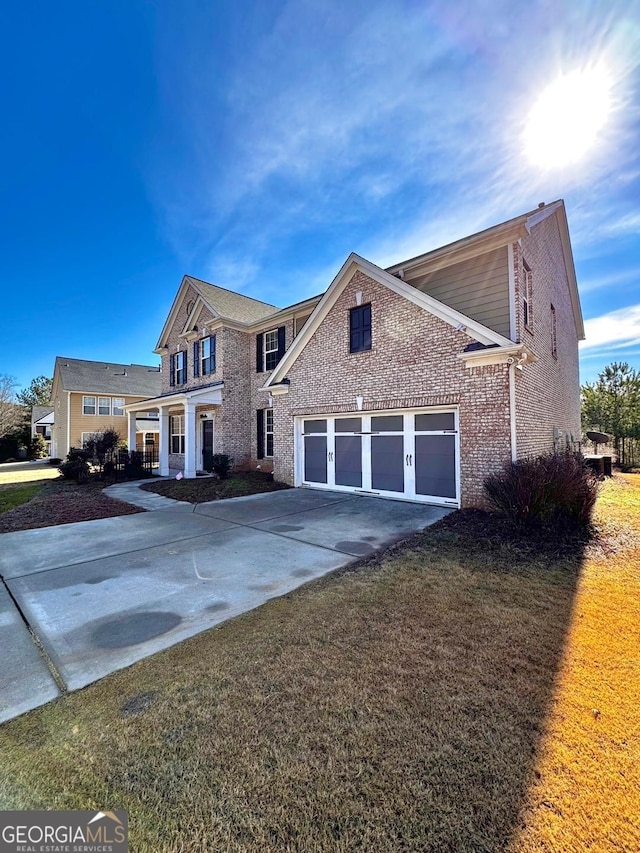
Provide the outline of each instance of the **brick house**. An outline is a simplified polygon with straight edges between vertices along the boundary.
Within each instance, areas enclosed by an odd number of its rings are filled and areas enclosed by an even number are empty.
[[[162,356],[162,394],[141,404],[159,410],[161,474],[178,467],[190,478],[205,467],[212,452],[229,453],[238,468],[273,470],[276,478],[292,485],[350,491],[456,506],[481,505],[483,478],[508,460],[577,444],[580,434],[578,343],[584,332],[564,203],[558,201],[385,270],[352,253],[324,294],[281,309],[185,275],[155,350]],[[142,406],[125,406],[132,415]]]
[[[152,443],[157,444],[159,435],[157,410],[141,411],[129,426],[124,406],[158,394],[161,389],[161,377],[157,366],[119,364],[68,358],[58,356],[55,360],[51,399],[52,417],[50,456],[65,457],[71,447],[81,447],[88,436],[112,428],[116,429],[123,440],[132,439],[127,427],[133,430],[133,444],[139,449]]]

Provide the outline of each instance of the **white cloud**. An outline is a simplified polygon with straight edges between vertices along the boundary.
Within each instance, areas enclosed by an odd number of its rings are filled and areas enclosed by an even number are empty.
[[[581,350],[598,350],[611,352],[640,344],[640,304],[618,309],[585,321],[585,341],[581,342]]]
[[[581,294],[589,293],[594,291],[612,288],[617,290],[621,285],[640,284],[640,267],[633,267],[635,268],[626,269],[589,279],[579,281],[579,290]]]

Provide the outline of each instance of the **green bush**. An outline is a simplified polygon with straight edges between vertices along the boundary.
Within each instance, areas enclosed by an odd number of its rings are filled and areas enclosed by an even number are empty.
[[[57,467],[64,479],[74,480],[80,484],[88,482],[90,474],[90,468],[89,464],[85,459],[76,457],[74,458],[68,458]]]
[[[226,454],[213,454],[211,458],[212,471],[222,480],[227,479],[229,476],[233,463],[233,458]]]
[[[567,450],[561,453],[552,453],[533,458],[507,463],[501,472],[490,475],[484,480],[484,489],[492,506],[515,523],[522,526],[549,525],[568,525],[586,527],[590,522],[597,495],[598,482],[596,476],[585,468],[582,455]]]
[[[28,450],[28,455],[30,460],[36,460],[46,458],[48,454],[47,451],[47,446],[45,440],[41,434],[38,433],[31,438]]]

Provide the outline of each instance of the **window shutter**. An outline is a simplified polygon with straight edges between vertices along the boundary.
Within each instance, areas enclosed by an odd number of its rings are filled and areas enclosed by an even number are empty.
[[[362,347],[362,313],[358,310],[351,309],[350,314],[350,352],[358,352]]]
[[[257,459],[264,459],[264,410],[260,409],[257,412]]]
[[[281,360],[285,353],[285,327],[283,326],[278,328],[278,349],[277,356],[278,362]]]
[[[211,368],[211,372],[214,373],[216,372],[216,337],[214,334],[210,339],[210,349],[212,366]]]
[[[363,314],[362,321],[363,325],[362,332],[363,337],[362,344],[363,349],[367,350],[371,349],[371,304],[363,306],[362,316]]]
[[[264,335],[261,333],[256,336],[256,371],[259,373],[263,372],[263,347]]]
[[[169,364],[170,370],[170,379],[169,383],[171,387],[175,385],[175,354],[170,354]]]
[[[199,356],[200,352],[200,341],[196,340],[193,345],[193,377],[199,377],[200,367],[200,360]]]

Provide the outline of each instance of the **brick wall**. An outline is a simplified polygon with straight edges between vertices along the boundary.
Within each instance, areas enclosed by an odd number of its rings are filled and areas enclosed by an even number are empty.
[[[294,416],[304,414],[356,411],[356,396],[363,396],[363,411],[458,404],[460,413],[462,506],[482,505],[482,479],[510,457],[508,370],[506,364],[468,369],[457,356],[470,341],[469,337],[357,271],[290,371],[291,386],[288,394],[274,398],[275,457],[274,472],[277,479],[294,484]],[[362,301],[372,303],[372,350],[363,353],[349,354],[349,309],[356,305],[356,290],[362,291]]]
[[[554,450],[554,430],[559,437],[555,447],[565,446],[567,436],[580,441],[580,405],[578,343],[558,224],[555,216],[551,216],[533,228],[531,233],[514,245],[513,259],[516,290],[516,320],[519,339],[530,346],[539,357],[539,362],[515,371],[517,426],[517,448],[518,458]],[[528,327],[524,325],[522,292],[523,288],[523,258],[532,270],[532,320]],[[555,307],[556,325],[557,357],[552,355],[551,305]]]

